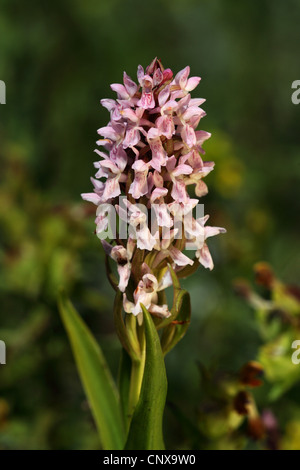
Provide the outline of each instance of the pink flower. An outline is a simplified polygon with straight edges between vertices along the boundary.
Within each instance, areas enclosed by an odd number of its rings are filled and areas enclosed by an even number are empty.
[[[118,96],[119,99],[124,100],[130,100],[133,98],[137,91],[138,87],[136,83],[132,81],[130,77],[124,71],[123,80],[124,85],[118,84],[113,84],[111,85],[111,89],[116,92],[117,92]]]
[[[142,87],[142,94],[141,98],[138,102],[137,105],[145,109],[151,109],[155,107],[155,102],[152,89],[153,87],[153,80],[149,75],[145,75],[140,72],[139,81]]]
[[[219,227],[213,227],[209,226],[205,227],[205,224],[209,217],[208,214],[207,216],[194,220],[193,229],[189,230],[189,234],[193,236],[193,242],[196,247],[196,256],[201,264],[206,268],[212,270],[214,266],[212,258],[208,247],[206,243],[206,239],[213,236],[217,235],[221,233],[226,233],[226,229]]]
[[[161,171],[161,166],[165,166],[166,164],[167,153],[164,149],[162,144],[161,137],[160,139],[161,134],[160,130],[156,128],[152,128],[148,131],[147,138],[147,139],[149,143],[152,154],[152,158],[150,162],[151,166],[158,171]]]
[[[134,180],[130,187],[129,191],[129,195],[130,193],[134,199],[138,199],[144,195],[147,194],[148,190],[148,183],[147,178],[149,167],[149,163],[145,163],[141,160],[136,160],[132,167],[135,171],[135,175]]]
[[[188,175],[193,171],[191,167],[183,163],[180,163],[176,166],[177,161],[174,155],[172,157],[168,158],[167,165],[168,174],[173,183],[172,193],[171,194],[174,200],[180,203],[187,203],[189,199],[186,189],[186,185],[184,179],[184,175]]]
[[[117,264],[117,268],[119,276],[119,284],[118,286],[121,292],[124,292],[128,284],[131,272],[131,261],[132,257],[135,247],[135,241],[129,237],[126,248],[121,245],[117,245],[113,247],[105,241],[101,241],[106,252]]]
[[[148,309],[150,313],[160,317],[168,317],[171,315],[166,304],[161,306],[157,305],[157,294],[160,290],[164,290],[169,285],[162,280],[159,284],[156,278],[153,274],[147,273],[142,278],[134,292],[134,303],[127,300],[126,294],[123,295],[123,306],[126,313],[131,313],[136,316],[142,312],[141,305],[142,304]]]
[[[190,73],[190,67],[188,66],[178,72],[172,84],[175,91],[172,94],[173,99],[178,98],[180,98],[196,88],[198,85],[201,79],[200,77],[194,77],[188,78]]]
[[[145,305],[151,314],[164,318],[170,315],[168,307],[157,294],[172,282],[166,263],[170,263],[176,272],[194,262],[183,252],[185,240],[196,250],[196,256],[202,265],[212,270],[213,262],[206,241],[209,237],[226,232],[223,228],[204,226],[208,216],[200,218],[194,215],[200,201],[193,196],[203,197],[209,190],[204,180],[214,167],[213,162],[203,160],[199,154],[205,155],[203,144],[212,134],[196,128],[207,113],[200,106],[206,101],[202,98],[192,98],[190,93],[200,82],[200,77],[190,77],[190,67],[185,67],[173,77],[173,70],[165,69],[156,57],[147,68],[138,66],[136,83],[124,72],[122,84],[114,83],[110,87],[117,94],[116,99],[102,99],[101,104],[109,111],[110,119],[107,125],[97,130],[101,138],[97,142],[101,149],[95,151],[100,159],[94,163],[96,174],[92,179],[93,192],[83,193],[82,198],[96,205],[96,233],[100,239],[109,229],[111,209],[116,210],[129,235],[127,240],[117,231],[115,240],[110,243],[102,241],[106,254],[116,263],[119,279],[118,289],[124,294],[123,303],[125,311],[141,317],[141,304]],[[117,201],[117,196],[124,196],[123,203]],[[132,300],[132,284],[135,288]]]

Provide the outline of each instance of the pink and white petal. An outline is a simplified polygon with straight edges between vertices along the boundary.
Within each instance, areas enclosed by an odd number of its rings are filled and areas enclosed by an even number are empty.
[[[121,114],[123,118],[127,119],[135,123],[136,123],[140,120],[139,119],[135,112],[130,108],[128,108],[121,110],[120,113]]]
[[[159,85],[162,82],[163,78],[163,74],[160,68],[157,68],[153,75],[153,85],[154,87]]]
[[[148,171],[149,167],[149,163],[147,163],[142,160],[137,160],[133,163],[132,168],[133,169],[138,172]]]
[[[180,89],[180,90],[171,91],[171,99],[174,100],[184,98],[182,97],[186,96],[186,92],[185,91]]]
[[[205,131],[199,130],[201,131],[195,131],[197,141],[197,145],[201,145],[207,140],[211,137],[211,133]]]
[[[123,262],[128,260],[127,256],[127,252],[124,246],[122,245],[116,245],[111,249],[111,253],[110,254],[111,258],[119,264],[123,264]]]
[[[113,161],[109,160],[104,160],[99,162],[100,164],[100,168],[104,169],[105,170],[109,170],[112,174],[116,174],[120,173],[119,169],[115,163]]]
[[[122,144],[124,149],[128,148],[133,147],[138,144],[138,143],[140,140],[140,133],[137,127],[128,130],[126,133],[125,139],[123,140],[123,144]]]
[[[107,211],[103,212],[100,212],[97,216],[95,221],[96,225],[96,233],[99,234],[100,234],[106,230],[108,226],[108,220]],[[100,205],[99,207],[101,207]]]
[[[158,102],[160,107],[162,107],[167,101],[169,97],[170,93],[170,85],[167,85],[161,90],[158,96]]]
[[[205,196],[208,192],[208,188],[204,181],[200,179],[197,183],[195,189],[195,194],[199,197]]]
[[[184,182],[182,181],[175,180],[173,183],[173,187],[172,190],[171,195],[174,200],[174,201],[185,204],[188,200],[189,199],[188,195],[186,191],[186,186]]]
[[[126,250],[127,250],[127,255],[129,260],[131,260],[132,257],[136,246],[136,240],[129,236],[128,238]]]
[[[106,127],[99,128],[97,131],[98,134],[104,137],[116,141],[118,137],[118,135],[114,129],[110,126],[106,126]]]
[[[160,187],[156,187],[153,191],[150,198],[150,202],[152,203],[159,198],[166,196],[168,193],[168,189],[166,188]]]
[[[177,177],[181,175],[188,175],[192,173],[193,171],[192,167],[189,165],[184,164],[180,164],[173,170],[172,175],[175,177]]]
[[[138,102],[137,105],[143,108],[144,109],[151,109],[155,107],[155,102],[153,94],[153,92],[146,92],[143,90],[141,98]]]
[[[111,84],[110,86],[112,90],[116,92],[118,94],[118,98],[127,100],[127,99],[131,98],[130,97],[124,85],[120,84]]]
[[[128,300],[126,295],[124,292],[123,297],[123,307],[125,312],[128,313],[132,313],[134,309],[135,305],[134,303]]]
[[[181,136],[183,140],[189,148],[191,148],[196,145],[197,141],[196,139],[196,135],[194,130],[191,126],[187,125],[184,125],[182,130],[181,132]]]
[[[119,178],[117,177],[113,178],[111,178],[106,181],[105,188],[103,195],[103,198],[106,200],[112,199],[112,198],[116,197],[121,194],[121,192],[119,184]]]
[[[162,188],[164,183],[164,180],[160,173],[156,170],[152,173],[153,177],[152,175],[154,185],[158,188]]]
[[[100,100],[101,105],[107,109],[108,111],[112,111],[117,105],[117,102],[115,100],[111,99],[104,99]]]
[[[226,233],[226,229],[221,227],[214,227],[209,226],[205,227],[205,239],[222,233]]]
[[[168,115],[172,114],[177,110],[178,104],[175,100],[172,99],[168,101],[161,107],[161,114],[168,114]]]
[[[155,57],[152,61],[146,68],[146,73],[149,74],[153,74],[153,73],[155,69],[155,67],[157,63],[157,57]]]
[[[177,109],[177,113],[178,115],[182,115],[187,109],[190,103],[191,98],[190,94],[188,94],[182,98],[177,104],[178,105]]]
[[[171,69],[169,68],[168,68],[163,71],[163,80],[164,82],[172,80],[173,76],[173,73]]]
[[[170,215],[167,204],[161,203],[163,204],[153,204],[152,208],[153,207],[157,218],[157,222],[158,226],[163,227],[171,228],[173,225],[173,220]]]
[[[99,146],[101,146],[105,147],[106,150],[110,150],[112,147],[113,142],[109,139],[100,139],[95,143]]]
[[[160,282],[159,283],[157,291],[159,292],[160,291],[164,290],[172,285],[173,283],[170,271],[168,269],[165,274],[163,276]]]
[[[207,99],[201,98],[192,98],[190,101],[190,106],[201,106],[206,100]]]
[[[175,77],[175,82],[183,89],[185,89],[190,71],[190,67],[188,66],[186,66],[186,67],[177,73]]]
[[[128,223],[129,219],[128,215],[127,210],[123,208],[118,205],[116,205],[116,210],[120,218],[127,223]]]
[[[100,196],[95,193],[82,193],[81,195],[82,199],[86,201],[91,202],[96,205],[99,205],[102,199]]]
[[[105,184],[102,182],[92,177],[90,179],[95,189],[95,190],[98,194],[103,192],[105,187]]]
[[[169,173],[173,173],[177,161],[175,156],[173,154],[172,156],[167,158],[166,166]]]
[[[148,310],[151,314],[160,318],[167,318],[171,316],[171,314],[168,309],[168,306],[165,304],[161,306],[159,306],[155,304],[151,304]]]
[[[176,265],[181,266],[193,265],[194,264],[193,260],[192,260],[175,247],[174,246],[170,246],[172,247],[169,247],[169,251],[172,258]]]
[[[145,249],[149,251],[152,251],[156,243],[156,241],[155,237],[151,235],[151,233],[145,223],[140,225],[140,229],[136,230],[137,246],[140,249]]]
[[[116,164],[120,171],[123,171],[125,168],[127,164],[128,159],[126,151],[120,146],[113,148],[110,153],[110,159]]]
[[[169,139],[171,139],[173,134],[175,133],[175,128],[172,116],[164,115],[159,117],[156,121],[156,125],[162,135],[166,136]]]
[[[196,88],[200,82],[201,78],[199,77],[192,77],[188,79],[185,88],[185,90],[190,92]]]
[[[131,194],[134,199],[138,199],[144,195],[147,194],[148,190],[147,173],[147,171],[143,172],[137,172],[136,171],[134,180],[130,186],[129,193],[130,194]]]
[[[214,169],[215,163],[210,161],[205,161],[207,162],[203,162],[203,166],[202,171],[203,175],[206,176],[208,174]]]
[[[143,67],[140,65],[139,64],[137,71],[137,77],[140,85],[142,86],[143,80],[145,75]]]
[[[209,269],[212,270],[214,266],[212,258],[208,247],[207,244],[204,244],[202,248],[198,250],[197,249],[196,256],[198,257],[199,261],[204,267]]]
[[[119,278],[119,283],[118,287],[121,292],[124,292],[128,284],[131,272],[131,267],[130,263],[128,263],[124,265],[120,265],[119,263],[117,270],[118,270]]]
[[[97,150],[99,149],[95,149],[94,152],[98,154],[98,155],[104,159],[108,159],[110,157],[105,153],[104,152]],[[96,163],[99,163],[97,162],[94,163],[95,168],[99,168],[99,166],[96,166]]]
[[[161,166],[165,166],[166,164],[167,154],[162,145],[160,138],[150,140],[149,144],[151,149],[152,155],[152,160],[150,161],[150,165],[156,170],[159,172],[161,171]]]
[[[206,215],[197,219],[196,222],[202,226],[203,228],[205,224],[209,218],[210,217],[209,214],[206,214]]]
[[[138,87],[136,83],[124,72],[123,77],[124,85],[126,90],[130,97],[134,96],[137,91]]]

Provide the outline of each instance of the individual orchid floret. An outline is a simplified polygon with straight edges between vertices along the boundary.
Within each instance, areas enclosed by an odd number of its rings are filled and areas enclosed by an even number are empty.
[[[134,199],[138,199],[148,193],[148,182],[147,177],[149,169],[149,163],[142,162],[144,161],[142,160],[136,160],[134,164],[132,165],[132,169],[134,169],[135,173],[135,175],[133,183],[132,183],[128,192],[131,194]]]
[[[156,241],[157,233],[154,237],[151,233],[148,227],[147,215],[144,210],[140,207],[131,203],[127,199],[123,199],[123,203],[129,211],[119,206],[116,206],[119,215],[122,220],[129,223],[129,235],[133,238],[137,240],[137,248],[143,250],[147,250],[151,251],[155,245]]]
[[[196,256],[201,264],[206,268],[212,270],[214,266],[213,262],[206,240],[208,238],[217,235],[221,233],[226,233],[225,229],[220,227],[204,226],[210,215],[205,216],[193,221],[194,222],[192,230],[188,228],[188,232],[192,237],[192,241],[195,245],[196,249]]]
[[[120,100],[131,100],[137,92],[138,86],[124,71],[123,80],[124,85],[118,84],[113,84],[111,85],[111,89],[117,93]]]
[[[102,242],[105,251],[117,264],[117,268],[119,276],[119,283],[118,287],[121,292],[125,292],[125,290],[128,284],[131,272],[131,261],[132,257],[136,244],[135,240],[129,237],[126,248],[121,245],[112,246],[104,240]]]
[[[151,166],[155,169],[160,172],[161,170],[161,166],[166,166],[167,153],[162,144],[161,137],[161,133],[160,129],[156,128],[151,128],[147,135],[147,139],[149,143],[152,154],[152,158],[150,162]]]
[[[163,280],[159,284],[156,278],[153,274],[147,273],[142,278],[133,294],[134,302],[129,301],[126,296],[126,294],[123,294],[123,306],[126,313],[131,313],[136,316],[142,312],[141,304],[145,306],[148,310],[148,311],[156,316],[163,317],[168,317],[171,315],[166,304],[164,304],[161,306],[157,305],[157,293],[170,285]]]
[[[190,67],[189,68],[189,65],[176,74],[174,81],[172,83],[174,91],[175,90],[172,94],[172,98],[174,99],[176,98],[180,98],[184,96],[191,91],[195,89],[198,85],[201,79],[200,77],[194,77],[188,78],[190,73]]]
[[[143,77],[141,72],[139,79],[139,83],[141,84],[142,88],[142,94],[141,98],[138,102],[137,105],[145,109],[151,109],[155,107],[155,102],[153,92],[153,79],[148,75],[143,75]]]

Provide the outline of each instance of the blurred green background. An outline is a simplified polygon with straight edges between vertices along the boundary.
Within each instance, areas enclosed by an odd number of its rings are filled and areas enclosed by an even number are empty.
[[[82,449],[99,448],[98,438],[77,374],[66,335],[61,324],[56,303],[58,288],[64,286],[78,309],[97,337],[115,374],[120,350],[112,319],[113,292],[106,279],[101,244],[94,234],[94,207],[81,201],[80,193],[91,191],[96,130],[108,121],[108,112],[98,103],[101,98],[114,96],[108,84],[121,81],[123,69],[135,80],[137,64],[145,66],[157,55],[166,67],[177,71],[190,64],[192,74],[201,76],[202,80],[194,95],[207,98],[204,108],[207,114],[200,127],[214,134],[205,146],[206,158],[216,162],[216,169],[206,180],[210,190],[204,201],[211,224],[227,227],[227,234],[209,241],[216,267],[211,273],[203,268],[182,284],[190,290],[192,298],[192,322],[186,337],[167,358],[169,389],[165,423],[168,448],[190,447],[183,426],[172,411],[171,403],[191,418],[200,401],[199,362],[219,370],[237,371],[245,362],[256,358],[261,341],[253,312],[246,302],[235,296],[232,285],[234,278],[243,277],[252,282],[254,262],[264,260],[270,263],[278,277],[290,284],[299,284],[300,140],[300,107],[291,103],[291,83],[300,78],[300,5],[298,1],[170,0],[146,2],[113,0],[62,0],[58,2],[1,0],[0,19],[0,79],[6,81],[6,104],[0,108],[0,242],[0,338],[7,343],[7,364],[0,367],[0,449]],[[300,383],[270,407],[278,416],[282,437],[291,434],[295,448],[300,448]],[[261,392],[261,407],[269,405]]]

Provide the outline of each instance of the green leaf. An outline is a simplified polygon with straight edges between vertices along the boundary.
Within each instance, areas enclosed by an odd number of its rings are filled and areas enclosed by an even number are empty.
[[[164,360],[161,348],[159,337],[150,314],[143,305],[143,319],[145,327],[146,349],[146,356],[144,373],[140,396],[139,400],[133,415],[125,449],[128,450],[164,450],[163,434],[162,429],[163,414],[165,405],[167,390],[167,380]]]
[[[59,295],[59,308],[63,323],[67,331],[82,383],[89,401],[93,415],[97,425],[103,449],[108,450],[118,450],[123,448],[125,439],[125,435],[116,386],[111,375],[105,359],[99,345],[88,328],[64,293]]]
[[[190,323],[191,313],[191,306],[189,293],[182,289],[176,298],[175,312],[178,312],[172,317],[172,322],[164,328],[161,339],[161,344],[164,355],[171,350],[182,338],[185,334],[188,328]]]

